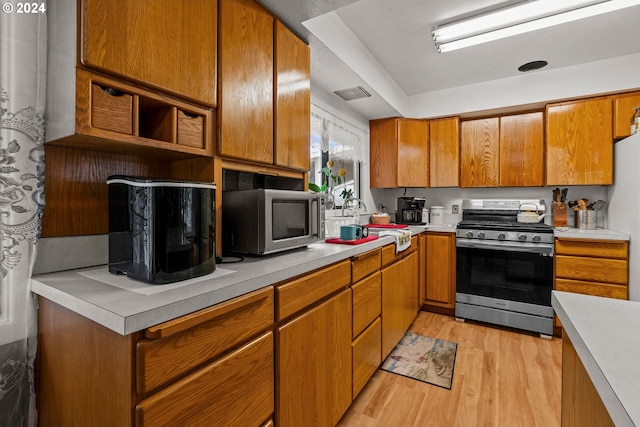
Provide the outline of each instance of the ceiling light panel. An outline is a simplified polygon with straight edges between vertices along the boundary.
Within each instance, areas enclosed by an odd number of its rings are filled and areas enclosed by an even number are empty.
[[[532,31],[586,18],[640,4],[640,0],[611,0],[598,2],[579,0],[537,0],[518,5],[450,24],[444,25],[433,29],[432,35],[438,51],[442,53],[500,39]]]

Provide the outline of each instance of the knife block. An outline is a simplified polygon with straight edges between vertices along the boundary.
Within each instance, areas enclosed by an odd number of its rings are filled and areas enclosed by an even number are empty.
[[[553,202],[553,227],[568,227],[568,203],[564,202]]]

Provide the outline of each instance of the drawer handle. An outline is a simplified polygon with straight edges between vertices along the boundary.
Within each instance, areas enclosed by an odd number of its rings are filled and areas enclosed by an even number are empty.
[[[125,95],[124,94],[124,92],[119,91],[113,88],[100,85],[100,88],[107,94],[111,96],[117,97]]]
[[[199,115],[191,113],[181,110],[181,113],[186,117],[190,119],[193,119],[199,117]]]

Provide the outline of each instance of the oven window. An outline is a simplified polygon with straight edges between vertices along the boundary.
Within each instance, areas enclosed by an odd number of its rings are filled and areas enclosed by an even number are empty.
[[[551,294],[553,283],[553,257],[533,253],[458,247],[456,251],[456,292],[547,306],[551,306]]]
[[[303,237],[309,235],[309,200],[272,199],[272,237],[274,241],[298,237]]]

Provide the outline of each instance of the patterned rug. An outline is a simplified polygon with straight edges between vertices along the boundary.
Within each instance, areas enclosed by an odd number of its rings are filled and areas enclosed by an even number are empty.
[[[456,343],[407,332],[403,338],[383,363],[381,368],[387,371],[445,388],[450,390],[452,382],[457,347]]]

